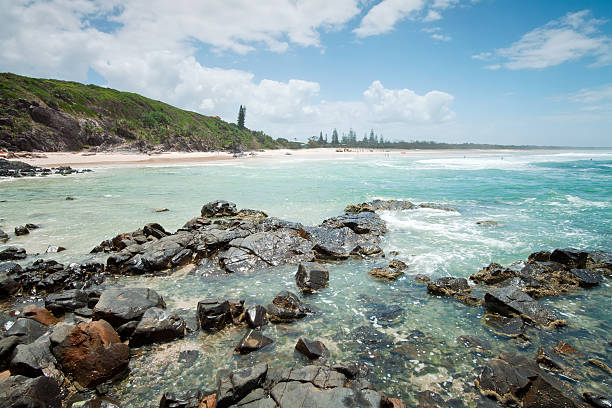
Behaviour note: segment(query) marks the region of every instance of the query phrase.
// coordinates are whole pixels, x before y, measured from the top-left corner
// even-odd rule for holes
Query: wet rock
[[[20,284],[15,280],[7,273],[0,272],[0,300],[8,298],[16,293],[20,290]]]
[[[499,264],[495,263],[492,263],[478,272],[470,276],[470,280],[475,281],[473,282],[489,285],[493,285],[504,281],[510,279],[519,275],[519,271],[514,268],[506,268]]]
[[[394,270],[402,271],[406,270],[408,267],[408,265],[402,261],[397,259],[394,259],[389,262],[389,268],[396,269]]]
[[[19,260],[25,259],[27,255],[25,249],[11,246],[4,249],[0,251],[0,261],[4,261]]]
[[[288,322],[305,317],[307,314],[312,313],[310,309],[302,303],[296,295],[287,291],[283,291],[278,294],[267,308],[269,320],[274,323]]]
[[[593,358],[591,358],[587,359],[588,363],[595,367],[599,368],[599,369],[608,374],[612,374],[612,368],[608,367],[605,363],[597,359]]]
[[[187,364],[189,366],[196,362],[199,357],[200,353],[198,350],[186,350],[180,352],[178,362]]]
[[[487,311],[500,314],[504,316],[513,316],[517,315],[528,321],[544,327],[556,327],[563,326],[567,324],[564,320],[559,319],[557,315],[552,311],[544,307],[535,300],[515,286],[507,286],[497,290],[490,290],[485,293],[484,302],[484,306]]]
[[[25,344],[29,344],[33,342],[47,332],[48,327],[34,320],[26,318],[18,318],[15,322],[5,333],[6,336],[18,336],[20,339],[20,343]]]
[[[158,293],[151,289],[145,288],[110,288],[101,293],[100,299],[94,308],[93,316],[94,320],[104,320],[110,323],[114,327],[118,327],[130,321],[136,321],[140,319],[147,309],[154,307],[165,308],[165,303],[162,297]]]
[[[580,352],[575,348],[566,342],[560,341],[554,348],[554,350],[558,353],[567,355],[571,355],[580,354]]]
[[[238,214],[235,203],[230,202],[221,200],[217,200],[206,204],[202,207],[201,212],[201,217],[227,217],[234,216]]]
[[[565,249],[556,249],[551,253],[550,257],[550,261],[559,263],[567,266],[573,268],[582,269],[586,267],[588,252],[583,251],[572,248],[567,248]]]
[[[297,286],[304,292],[308,292],[311,293],[327,287],[329,282],[329,274],[328,270],[320,266],[319,264],[311,262],[300,263],[295,277]]]
[[[19,336],[13,335],[0,338],[0,370],[6,370],[8,367],[13,355],[15,349],[17,345],[21,344],[21,340]]]
[[[383,395],[382,398],[380,407],[383,408],[407,408],[407,407],[403,402],[396,398],[389,398]]]
[[[375,279],[383,281],[389,282],[397,280],[400,276],[405,273],[401,270],[394,269],[394,268],[385,267],[383,268],[374,268],[368,271],[368,274]]]
[[[612,401],[604,396],[591,392],[584,392],[582,395],[585,401],[592,406],[598,408],[612,408]]]
[[[392,345],[393,339],[388,335],[376,329],[371,326],[359,326],[350,332],[347,337],[351,340],[363,345],[368,349],[386,348]]]
[[[184,337],[186,328],[184,320],[177,315],[156,307],[153,307],[146,310],[130,338],[130,347],[138,347],[146,344],[167,342],[175,339]]]
[[[9,235],[4,232],[4,231],[0,229],[0,242],[5,242],[9,240]]]
[[[0,274],[15,275],[21,273],[22,269],[22,267],[18,264],[14,262],[5,262],[1,264],[0,265]]]
[[[58,324],[51,335],[51,342],[53,354],[64,371],[72,375],[78,383],[85,387],[93,387],[113,378],[127,369],[129,361],[129,349],[127,345],[122,343],[116,331],[105,321],[101,320],[88,323],[81,323],[76,326],[65,324]]]
[[[536,368],[524,370],[518,369],[508,362],[501,359],[491,359],[486,364],[476,381],[477,388],[485,395],[496,399],[501,402],[515,401],[519,401],[518,397],[526,391],[530,384],[529,376],[537,372]]]
[[[28,378],[20,375],[16,375],[0,381],[0,408],[35,408],[43,407],[46,408],[57,408],[61,407],[61,390],[59,384],[53,379],[48,377],[42,376],[35,378]]]
[[[482,221],[477,221],[476,224],[485,227],[494,227],[499,226],[499,223],[496,221],[488,220],[484,220]]]
[[[29,229],[25,226],[18,226],[14,228],[14,232],[16,236],[21,236],[26,235],[30,233]]]
[[[219,331],[228,325],[233,323],[233,318],[230,307],[230,304],[228,300],[216,299],[207,299],[198,302],[197,311],[200,326],[203,330],[211,332]]]
[[[26,228],[30,230],[39,229],[40,227],[39,225],[31,223],[27,223],[25,226]]]
[[[78,309],[87,307],[89,299],[88,294],[84,291],[76,289],[72,289],[61,293],[49,295],[45,300],[45,307],[51,311],[55,316],[60,316],[67,312],[73,312]]]
[[[520,317],[515,317],[511,318],[494,314],[486,314],[483,318],[485,325],[491,329],[496,334],[501,336],[513,338],[524,337],[525,329],[525,325],[523,321]]]
[[[531,382],[531,385],[524,396],[522,406],[525,408],[543,408],[548,407],[571,408],[576,408],[582,405],[578,403],[578,402],[566,395],[561,389],[559,385],[555,385],[552,380],[542,376],[540,376]]]
[[[308,406],[317,407],[331,407],[346,408],[358,406],[364,408],[377,408],[381,406],[381,395],[377,392],[366,388],[364,389],[344,387],[336,387],[325,389],[320,389],[311,383],[305,383],[294,381],[289,382],[282,382],[274,386],[271,391],[272,398],[283,408]]]
[[[267,316],[266,318],[267,313],[266,309],[262,305],[257,305],[247,309],[245,315],[245,319],[247,324],[250,328],[254,329],[262,327],[267,324]]]
[[[295,350],[311,360],[315,360],[319,359],[324,360],[329,356],[329,352],[323,342],[319,341],[311,341],[305,338],[300,338],[295,346]]]
[[[377,236],[370,234],[358,234],[348,227],[337,228],[319,227],[306,227],[303,229],[307,232],[309,240],[314,244],[313,249],[318,259],[344,260],[353,255],[360,256],[367,248],[365,255],[371,255],[383,252],[379,245]]]
[[[159,408],[198,408],[203,397],[201,390],[197,389],[190,390],[179,392],[165,392],[161,398]]]
[[[51,345],[49,335],[41,337],[31,344],[25,345],[17,345],[12,359],[10,365],[10,370],[12,375],[22,375],[28,377],[33,377],[45,376],[53,378],[61,384],[64,378],[60,371],[56,367],[57,363],[50,349]]]
[[[150,224],[146,224],[143,228],[143,232],[146,237],[152,236],[158,239],[160,239],[169,235],[169,234],[160,224],[156,223],[148,223]]]
[[[116,328],[116,330],[122,341],[124,341],[129,340],[138,325],[139,321],[135,320],[134,321],[130,321]]]
[[[154,210],[154,212],[159,213],[164,212],[168,212],[169,210],[170,209],[163,207],[165,208],[158,208]]]
[[[469,305],[480,305],[482,300],[471,294],[472,291],[466,279],[464,278],[443,277],[435,281],[428,283],[427,288],[427,292],[432,295],[441,296],[448,296],[453,297]]]
[[[597,286],[603,281],[603,279],[600,272],[586,269],[571,269],[570,272],[573,275],[578,279],[578,283],[580,287],[585,288],[589,288]]]
[[[397,200],[374,200],[370,202],[352,205],[348,205],[345,209],[345,212],[350,213],[375,212],[379,210],[396,211],[415,209],[418,207],[409,201]]]
[[[61,252],[66,250],[66,248],[62,246],[49,245],[45,252],[48,253],[56,253]]]
[[[46,326],[50,326],[56,324],[59,320],[48,310],[35,305],[27,305],[23,310],[23,315],[27,318],[34,320]]]
[[[251,352],[256,351],[268,345],[274,343],[272,339],[266,336],[264,336],[260,329],[249,329],[243,337],[235,348],[235,350],[241,354],[247,354]]]
[[[359,378],[364,378],[371,372],[368,366],[362,363],[356,362],[352,362],[337,362],[332,368],[333,370],[338,372],[344,375],[347,379],[352,380]]]
[[[538,251],[540,252],[536,252],[529,255],[528,258],[527,262],[529,263],[536,262],[549,262],[550,260],[551,253],[548,251]]]
[[[487,340],[473,336],[467,335],[462,335],[457,338],[457,341],[464,345],[467,348],[471,348],[483,350],[489,350],[491,347],[490,343]]]
[[[361,212],[363,213],[351,214],[347,214],[327,219],[322,222],[320,226],[335,229],[340,229],[344,227],[347,227],[357,234],[371,234],[377,236],[383,236],[387,231],[386,224],[378,215],[370,212]]]
[[[431,282],[431,278],[429,276],[422,274],[416,274],[414,278],[415,283],[421,284],[425,284],[429,282]]]
[[[587,257],[586,268],[591,270],[602,269],[607,271],[608,277],[612,270],[612,253],[600,251],[594,251],[589,253]]]
[[[216,404],[216,408],[226,408],[238,402],[248,395],[252,391],[263,386],[268,370],[268,364],[261,364],[256,366],[232,371],[228,372],[223,370],[218,373],[217,399]]]

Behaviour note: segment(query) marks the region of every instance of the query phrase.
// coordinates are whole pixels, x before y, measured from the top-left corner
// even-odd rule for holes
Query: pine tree
[[[319,144],[323,144],[324,143],[323,134],[321,130],[318,141]]]
[[[332,144],[337,146],[339,143],[339,139],[337,129],[334,129],[332,133]]]
[[[240,130],[245,128],[245,124],[246,108],[245,106],[240,105],[239,111],[237,124]]]

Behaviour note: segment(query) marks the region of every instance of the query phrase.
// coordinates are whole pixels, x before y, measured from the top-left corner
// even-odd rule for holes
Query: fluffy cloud
[[[370,9],[370,10],[362,20],[360,26],[354,30],[355,34],[360,37],[364,37],[381,34],[392,30],[396,23],[407,17],[412,13],[422,10],[425,4],[423,0],[384,0]]]
[[[593,18],[589,10],[584,10],[576,13],[570,13],[558,20],[554,20],[525,34],[521,39],[506,48],[498,49],[494,53],[483,53],[472,56],[478,59],[492,58],[500,61],[492,66],[501,66],[513,70],[533,68],[539,69],[557,65],[585,57],[590,57],[594,59],[594,66],[612,65],[612,38],[599,32],[598,27],[606,21]]]

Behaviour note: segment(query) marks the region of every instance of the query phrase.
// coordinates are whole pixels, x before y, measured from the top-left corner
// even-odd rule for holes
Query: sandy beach
[[[19,157],[15,159],[35,166],[44,167],[70,166],[75,168],[94,167],[142,166],[154,166],[200,164],[218,161],[248,161],[277,159],[320,160],[354,159],[365,156],[387,156],[408,155],[414,157],[439,157],[443,155],[480,155],[509,154],[509,150],[498,151],[494,150],[409,150],[355,149],[340,152],[333,148],[319,148],[295,150],[283,149],[252,152],[246,152],[242,157],[234,157],[232,153],[222,152],[166,152],[157,154],[127,153],[120,152],[100,153],[60,152],[49,152],[33,158]]]

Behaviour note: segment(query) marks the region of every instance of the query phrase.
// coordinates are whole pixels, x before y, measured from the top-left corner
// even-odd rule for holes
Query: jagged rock
[[[476,224],[485,227],[494,227],[499,226],[499,223],[495,221],[489,220],[484,220],[482,221],[477,221]]]
[[[560,387],[545,377],[539,375],[535,380],[531,381],[531,385],[524,396],[522,400],[524,408],[541,408],[548,407],[571,408],[577,408],[582,405],[566,395]]]
[[[576,354],[580,354],[580,352],[575,348],[566,342],[560,341],[554,348],[554,349],[557,353],[569,355]]]
[[[0,264],[0,274],[15,275],[21,273],[22,269],[22,267],[18,264],[14,262],[5,262]]]
[[[45,300],[45,307],[55,314],[56,316],[60,316],[67,312],[73,312],[78,309],[87,307],[89,299],[88,294],[84,291],[76,289],[72,289],[61,293],[49,295]]]
[[[216,408],[226,408],[238,402],[248,395],[252,391],[263,386],[268,370],[268,364],[261,364],[256,366],[232,371],[228,372],[223,370],[218,373],[217,399],[216,404]]]
[[[572,248],[567,248],[565,249],[556,249],[551,253],[550,257],[550,261],[559,263],[567,266],[573,268],[582,269],[586,267],[587,260],[588,256],[588,252],[583,251]]]
[[[61,407],[61,390],[59,384],[53,379],[45,376],[41,376],[36,378],[28,378],[20,375],[16,375],[0,381],[0,408],[37,408],[41,407],[48,408],[57,408]]]
[[[358,234],[371,234],[377,236],[383,236],[387,231],[386,224],[377,214],[369,212],[361,212],[363,213],[351,214],[347,214],[327,219],[322,222],[320,226],[335,229],[339,229],[344,227],[348,227],[354,232]]]
[[[22,343],[20,336],[13,335],[0,338],[0,370],[5,370],[7,369],[13,355],[16,346]]]
[[[404,271],[388,267],[384,267],[382,268],[374,268],[368,271],[368,274],[375,279],[383,281],[390,282],[397,280],[400,276],[404,274]]]
[[[22,248],[12,247],[13,246],[0,250],[0,261],[4,261],[19,260],[25,259],[27,255],[25,249]]]
[[[282,291],[274,298],[271,304],[267,308],[269,320],[274,323],[288,322],[305,317],[308,313],[312,313],[310,309],[303,304],[295,294],[287,291]]]
[[[14,228],[14,232],[16,236],[21,236],[26,235],[30,233],[29,229],[25,226],[18,226]]]
[[[472,294],[472,291],[466,279],[464,278],[443,277],[433,282],[428,283],[427,288],[427,293],[438,296],[451,296],[469,305],[481,305],[481,300]]]
[[[300,338],[295,346],[295,350],[299,352],[309,359],[311,360],[322,359],[326,359],[329,354],[328,350],[322,341],[311,341],[304,338]]]
[[[522,366],[516,367],[510,363],[500,358],[488,360],[476,381],[476,385],[484,395],[494,398],[501,402],[514,401],[519,401],[519,396],[527,389],[530,384],[529,376],[537,375],[539,369],[535,363],[531,365],[527,364]]]
[[[26,345],[22,344],[16,346],[14,355],[10,364],[10,370],[12,375],[22,375],[28,377],[33,377],[46,376],[55,379],[58,383],[62,383],[64,379],[62,374],[57,367],[57,362],[50,350],[51,345],[49,336],[46,335],[41,337],[34,342]]]
[[[160,224],[156,223],[148,223],[150,224],[146,224],[143,228],[143,232],[146,237],[152,236],[156,238],[160,239],[164,237],[169,235],[169,234]]]
[[[513,316],[517,315],[528,321],[544,327],[557,327],[566,325],[567,323],[559,318],[554,312],[544,307],[535,300],[515,286],[507,286],[497,290],[491,290],[485,293],[484,302],[484,306],[487,311],[500,314],[504,316]]]
[[[274,343],[272,339],[262,334],[261,329],[249,329],[243,337],[235,348],[235,350],[241,354],[247,354],[254,351],[258,350],[268,345]]]
[[[27,305],[23,310],[23,315],[27,318],[32,319],[46,326],[50,326],[56,324],[58,321],[58,319],[54,317],[52,313],[48,310],[35,305]]]
[[[165,303],[162,297],[156,291],[146,288],[110,288],[101,293],[100,299],[95,306],[93,316],[94,320],[104,320],[110,323],[114,327],[118,327],[130,321],[140,320],[147,309],[154,307],[165,308]]]
[[[586,269],[571,269],[570,273],[578,279],[578,283],[580,287],[587,288],[598,286],[603,280],[600,272]]]
[[[0,272],[0,300],[5,299],[9,297],[18,292],[20,288],[20,284],[9,275],[6,273]]]
[[[61,252],[66,250],[66,248],[62,246],[49,245],[45,252],[48,253],[56,253]]]
[[[238,214],[235,203],[230,202],[221,200],[217,200],[206,204],[202,207],[201,212],[201,217],[225,217],[234,216]]]
[[[216,299],[207,299],[198,302],[197,311],[200,326],[203,330],[211,332],[217,331],[222,329],[233,322],[233,317],[231,312],[230,303],[228,300]]]
[[[309,292],[311,293],[327,287],[329,282],[329,274],[328,270],[320,266],[319,264],[311,262],[300,263],[295,277],[297,286],[304,292]]]
[[[145,344],[167,342],[175,339],[184,337],[186,328],[184,320],[176,314],[156,307],[153,307],[146,310],[130,338],[130,347],[138,347]]]
[[[313,249],[318,259],[344,260],[353,255],[360,255],[366,248],[369,255],[383,252],[378,245],[378,237],[370,234],[358,234],[348,227],[337,228],[319,227],[305,227],[304,229],[307,233],[310,241],[314,244]]]
[[[490,285],[496,284],[512,278],[518,276],[520,272],[520,269],[514,268],[506,268],[499,264],[495,263],[491,263],[491,264],[478,271],[477,273],[470,276],[470,280],[474,281],[474,282],[483,284]]]
[[[267,310],[263,306],[259,305],[254,306],[247,309],[245,315],[245,319],[247,324],[250,328],[254,329],[262,327],[267,324]]]
[[[165,392],[161,398],[159,408],[198,408],[203,397],[202,391],[198,389],[192,389],[187,391],[177,392]]]
[[[15,322],[5,333],[6,336],[19,336],[21,344],[29,344],[33,342],[47,332],[48,327],[34,320],[26,318],[18,318]]]
[[[506,337],[514,338],[523,337],[525,330],[525,325],[523,321],[520,317],[515,317],[511,318],[494,314],[486,314],[483,318],[484,324],[492,330],[495,334]]]
[[[529,263],[536,262],[549,262],[550,260],[551,253],[548,251],[538,251],[540,252],[536,252],[529,255],[528,258],[527,262]]]
[[[601,251],[594,251],[589,253],[587,257],[586,268],[591,270],[602,269],[607,270],[608,274],[612,273],[612,253],[605,252]]]
[[[598,408],[612,408],[612,401],[604,396],[596,394],[592,392],[584,392],[582,395],[586,402],[592,406]]]
[[[467,348],[471,348],[483,350],[489,350],[491,347],[490,343],[487,340],[468,335],[460,335],[457,340],[461,343]]]
[[[9,240],[9,235],[4,232],[4,231],[0,229],[0,242],[5,242]]]
[[[396,211],[406,210],[418,208],[416,205],[408,201],[396,200],[374,200],[374,201],[359,204],[349,205],[345,208],[345,212],[350,213],[374,212],[379,210]]]
[[[431,278],[429,276],[422,274],[416,274],[414,278],[415,283],[421,284],[425,284],[429,282],[431,282]]]
[[[103,320],[87,323],[81,323],[76,326],[65,324],[58,324],[51,335],[51,342],[53,354],[64,371],[72,375],[78,383],[85,387],[93,387],[112,378],[126,370],[129,362],[129,349],[127,345],[122,343],[118,335],[111,325]]]

